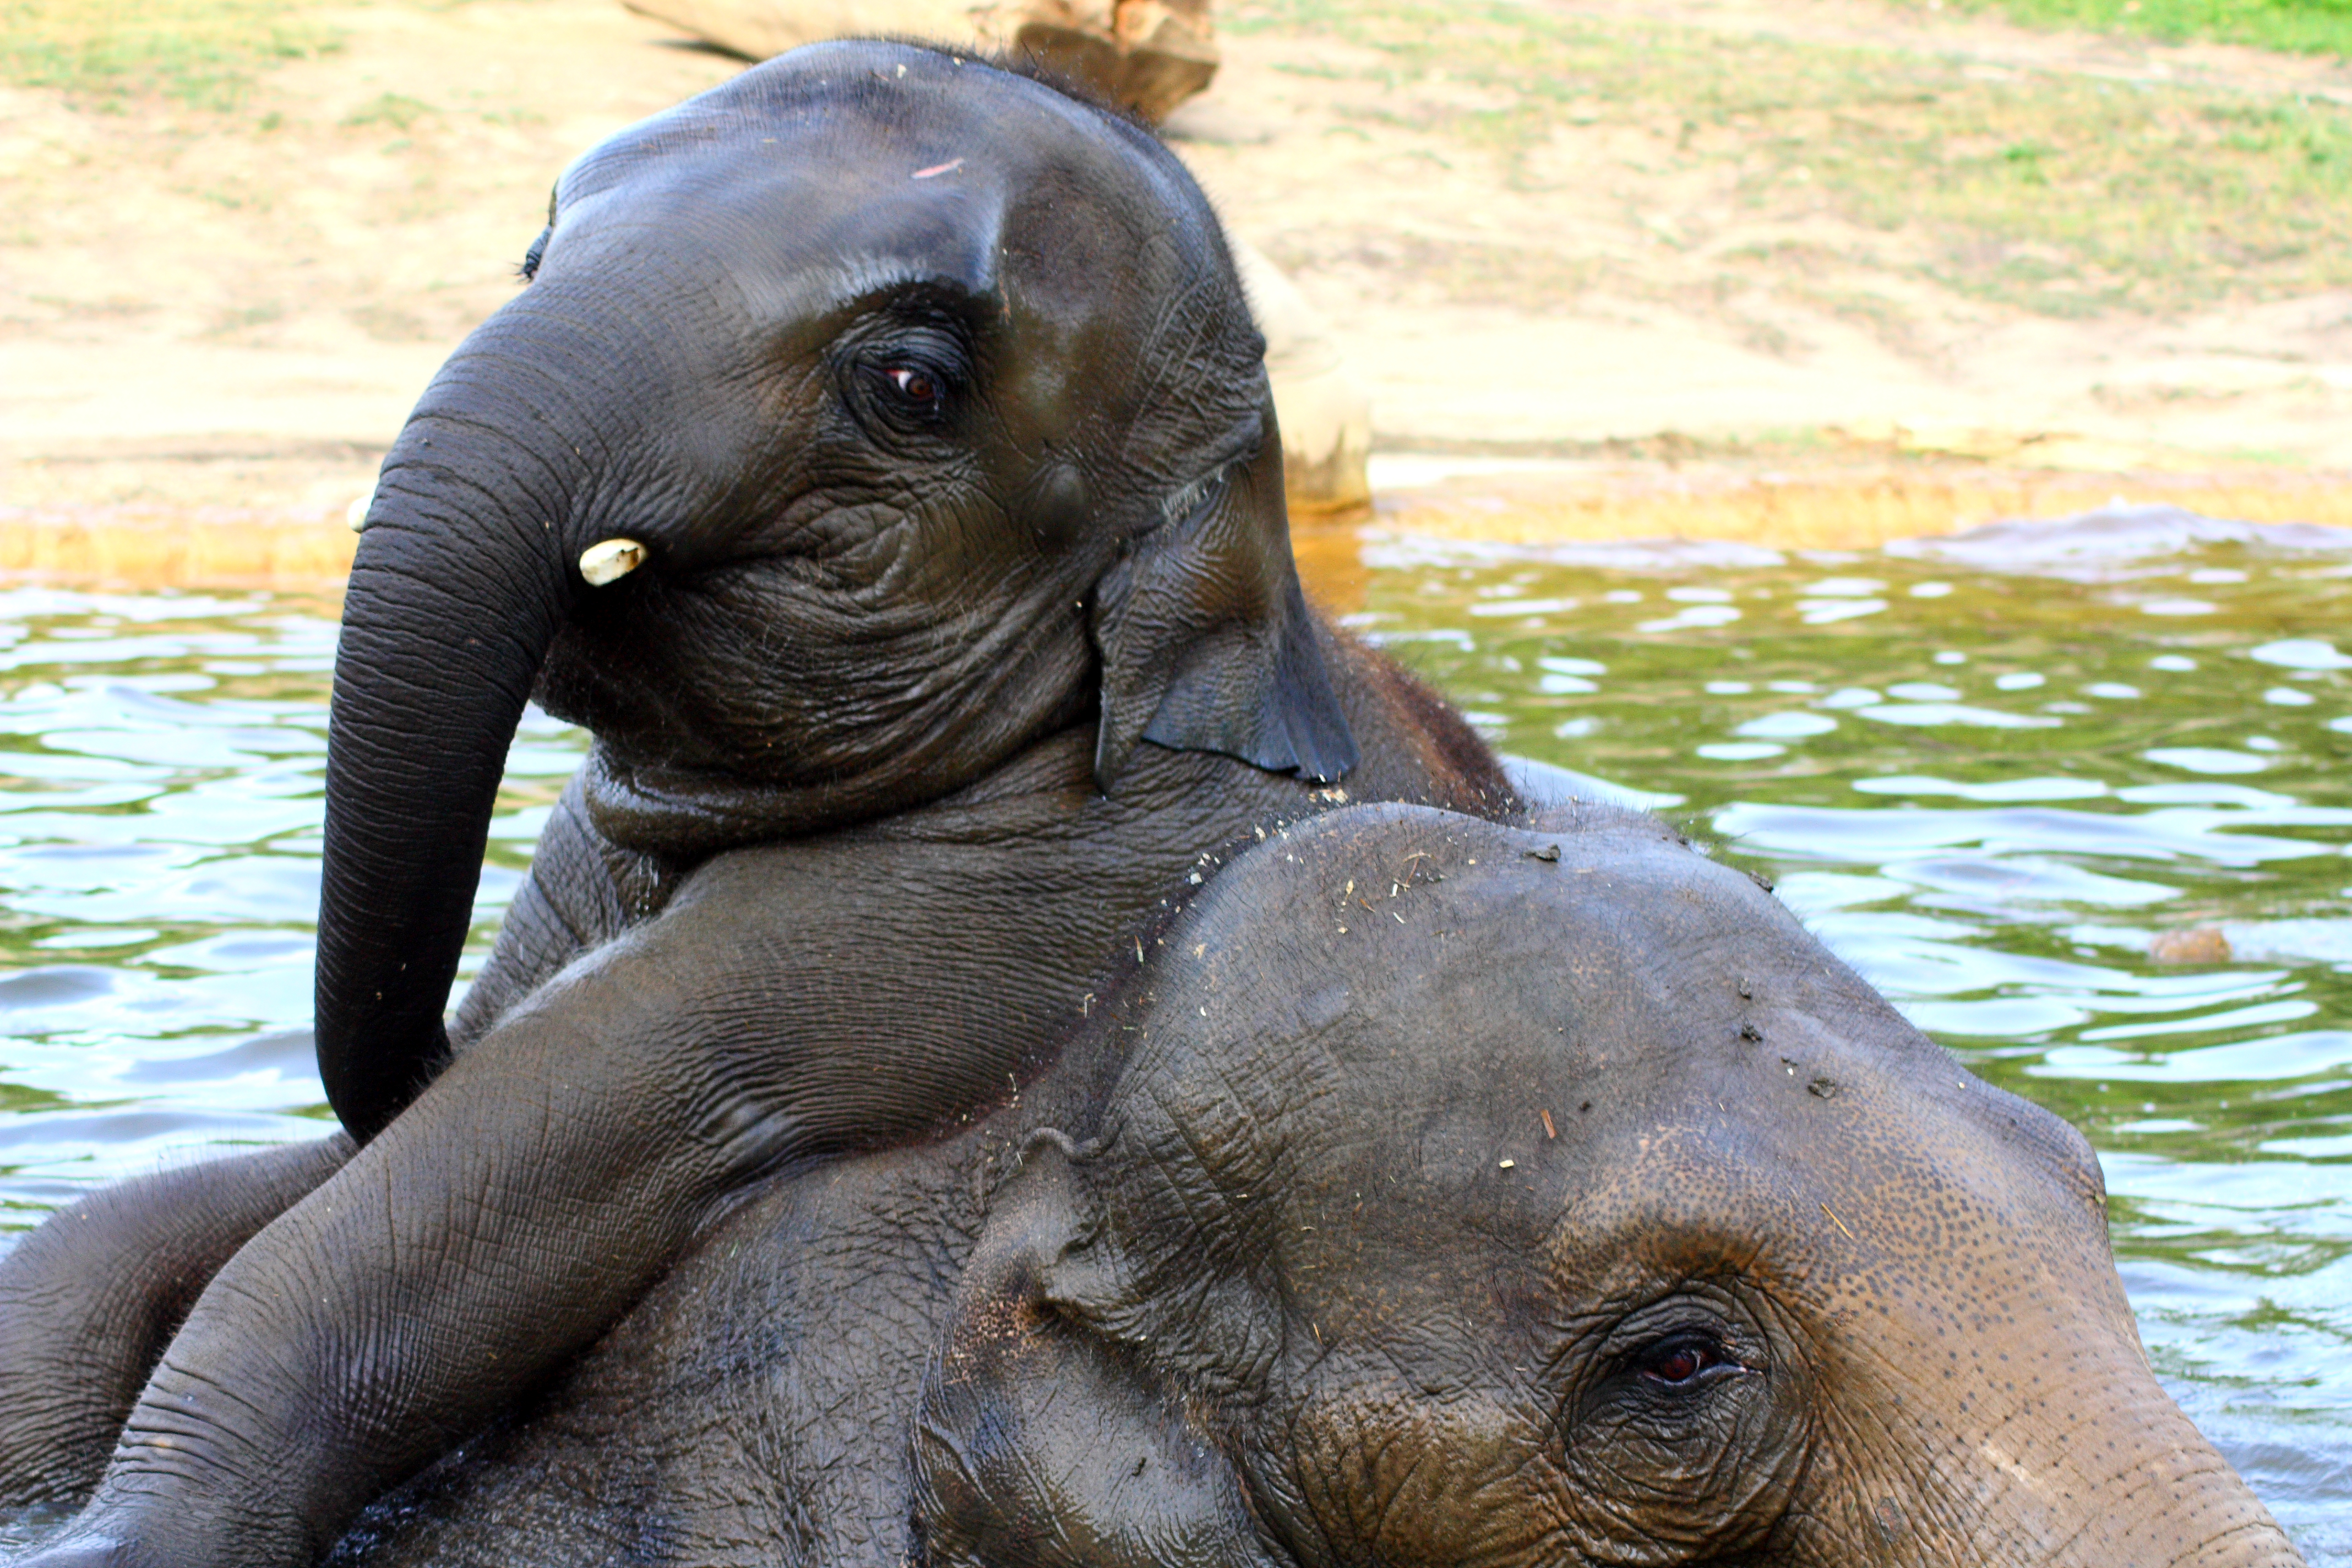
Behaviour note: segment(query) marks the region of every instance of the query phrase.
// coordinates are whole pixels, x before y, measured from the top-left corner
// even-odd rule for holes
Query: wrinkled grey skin
[[[1507,814],[1517,803],[1460,715],[1307,611],[1291,558],[1264,351],[1208,204],[1168,150],[1121,118],[987,63],[900,45],[845,44],[798,51],[610,140],[565,173],[525,290],[472,335],[435,380],[385,464],[346,596],[328,753],[317,1037],[328,1094],[362,1148],[334,1143],[76,1207],[0,1268],[0,1501],[89,1499],[85,1513],[37,1559],[47,1568],[251,1568],[312,1562],[362,1510],[596,1340],[745,1184],[793,1162],[892,1143],[992,1094],[1104,982],[1133,930],[1220,847],[1349,794]],[[527,693],[596,734],[448,1040],[442,1024],[502,759]],[[647,552],[635,574],[602,585],[583,575],[582,551],[621,536]],[[86,1311],[79,1281],[121,1300]]]
[[[1593,809],[1526,832],[1415,807],[1368,806],[1301,824],[1232,865],[1151,944],[1151,964],[1007,1105],[933,1142],[773,1179],[716,1225],[615,1331],[538,1397],[368,1515],[331,1561],[357,1564],[923,1564],[925,1568],[1499,1568],[1579,1563],[2282,1568],[2300,1561],[2260,1505],[2155,1384],[2109,1258],[2097,1164],[2072,1129],[1960,1070],[1746,879],[1693,854],[1652,820]]]

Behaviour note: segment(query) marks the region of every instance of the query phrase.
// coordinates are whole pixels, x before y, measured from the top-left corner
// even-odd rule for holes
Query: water
[[[1738,546],[1472,546],[1371,535],[1352,623],[1441,683],[1505,748],[1579,772],[1658,807],[1730,859],[1764,871],[1820,935],[1979,1072],[2083,1126],[2105,1163],[2117,1253],[2149,1350],[2169,1389],[2272,1505],[2315,1563],[2352,1568],[2352,535],[2224,527],[2175,514],[2129,514],[1889,552],[1788,555]],[[331,600],[259,595],[110,596],[22,588],[0,594],[0,1226],[20,1226],[92,1184],[190,1151],[317,1135],[328,1122],[306,1037],[325,699],[333,640]],[[478,911],[477,962],[582,737],[534,714],[511,759]],[[2214,943],[2226,960],[2166,964],[2149,952],[2158,939]]]
[[[338,608],[332,597],[278,595],[107,595],[23,587],[0,593],[0,1231],[19,1230],[93,1184],[198,1151],[317,1137],[332,1126],[309,1037],[326,720]],[[548,809],[584,749],[583,736],[533,711],[516,739],[493,827],[468,968],[478,966]]]

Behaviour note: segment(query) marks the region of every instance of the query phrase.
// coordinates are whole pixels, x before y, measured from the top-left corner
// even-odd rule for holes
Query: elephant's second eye
[[[1222,498],[1233,470],[1232,464],[1189,483],[1161,501],[1162,521],[1169,523],[1182,522],[1205,510]]]
[[[1717,1347],[1701,1340],[1685,1339],[1671,1341],[1656,1348],[1644,1360],[1641,1368],[1644,1376],[1656,1383],[1671,1387],[1689,1386],[1710,1370],[1724,1364],[1724,1358]]]

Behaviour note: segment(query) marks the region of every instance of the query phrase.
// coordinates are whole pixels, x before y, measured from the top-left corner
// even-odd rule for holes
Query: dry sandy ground
[[[1734,312],[1676,308],[1672,282],[1711,280],[1725,256],[1789,247],[1809,268],[1868,238],[1803,195],[1764,209],[1733,200],[1719,176],[1664,174],[1672,129],[1633,133],[1606,121],[1559,132],[1534,181],[1506,184],[1496,164],[1436,138],[1334,117],[1338,107],[1382,98],[1410,118],[1412,98],[1461,93],[1452,82],[1387,93],[1376,83],[1299,74],[1350,63],[1344,45],[1262,37],[1238,40],[1213,97],[1272,137],[1259,145],[1188,147],[1190,158],[1235,226],[1295,269],[1304,292],[1342,325],[1374,389],[1377,426],[1388,447],[1460,443],[1528,447],[1678,432],[1707,437],[1840,427],[1871,436],[1902,426],[1929,447],[2000,454],[2031,436],[2082,437],[2037,456],[2065,468],[2202,466],[2255,450],[2323,465],[2352,465],[2352,295],[2334,293],[2162,322],[2128,315],[2065,321],[1962,299],[1885,267],[1862,282],[1906,318],[1895,334],[1752,287]],[[1591,0],[1559,7],[1791,39],[1966,60],[1979,73],[2042,71],[2352,98],[2352,76],[2330,64],[2221,47],[2173,47],[2020,30],[1995,22],[1836,0]],[[1612,261],[1661,285],[1633,295],[1586,289],[1564,310],[1453,300],[1409,276],[1414,240],[1548,249],[1562,259]]]
[[[1451,102],[1469,89],[1440,79],[1385,88],[1334,40],[1257,31],[1229,36],[1219,85],[1178,117],[1178,144],[1235,228],[1284,262],[1339,330],[1372,393],[1381,450],[1576,459],[1514,480],[1455,479],[1517,498],[1575,491],[1570,531],[1772,531],[1724,512],[1722,493],[1772,494],[1792,467],[1808,484],[1903,493],[1847,530],[1861,536],[1949,526],[1963,514],[2081,503],[2186,483],[2241,512],[2333,518],[2347,510],[2335,470],[2352,465],[2352,295],[2328,294],[2171,321],[2121,314],[2065,321],[1942,292],[1910,272],[1866,279],[1903,317],[1894,332],[1763,285],[1725,306],[1694,306],[1675,289],[1465,291],[1437,258],[1476,245],[1663,281],[1714,276],[1722,256],[1806,239],[1835,250],[1840,219],[1801,197],[1768,211],[1660,171],[1655,135],[1618,126],[1564,127],[1529,180],[1412,123],[1412,98]],[[0,565],[88,566],[93,520],[216,507],[315,522],[358,494],[420,386],[468,326],[505,299],[555,174],[578,149],[740,68],[604,0],[485,0],[437,8],[384,0],[320,14],[348,38],[340,52],[277,68],[234,119],[163,106],[91,114],[43,91],[0,91]],[[2352,75],[2329,65],[2223,47],[2167,47],[2023,32],[1996,23],[1850,0],[1528,0],[1606,15],[1964,59],[1982,72],[2053,71],[2352,99]],[[178,572],[294,575],[331,568],[347,544],[310,530],[207,568],[181,540]],[[1426,483],[1443,469],[1383,458],[1375,481]],[[1667,498],[1649,521],[1618,503],[1633,493]]]
[[[0,91],[0,486],[20,501],[246,500],[341,505],[355,495],[426,379],[467,329],[513,293],[516,264],[542,221],[549,185],[570,156],[612,132],[735,73],[740,62],[692,49],[606,0],[494,0],[446,9],[373,5],[320,14],[349,40],[341,51],[271,71],[249,110],[232,119],[161,105],[118,114],[79,112],[47,91]]]

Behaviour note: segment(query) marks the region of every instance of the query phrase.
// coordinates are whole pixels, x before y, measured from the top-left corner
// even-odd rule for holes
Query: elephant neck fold
[[[1034,830],[1040,818],[1074,816],[1092,793],[1092,721],[1044,738],[982,778],[928,801],[877,800],[870,780],[848,780],[815,785],[780,785],[709,770],[632,763],[600,739],[579,773],[579,784],[590,822],[597,833],[616,847],[682,866],[728,849],[887,821],[892,836],[978,841]]]

